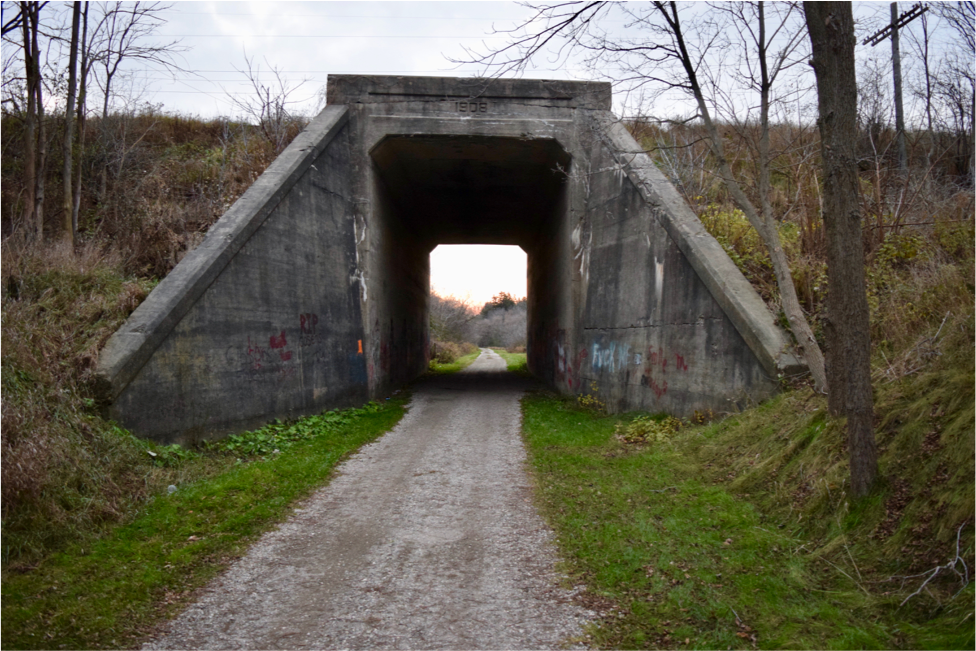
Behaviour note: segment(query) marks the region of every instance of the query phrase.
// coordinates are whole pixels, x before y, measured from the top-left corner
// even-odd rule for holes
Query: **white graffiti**
[[[641,364],[642,356],[638,354],[630,355],[631,346],[627,344],[612,342],[602,345],[598,342],[593,342],[592,346],[591,363],[594,369],[604,370],[612,373],[623,369],[630,363],[637,365]]]

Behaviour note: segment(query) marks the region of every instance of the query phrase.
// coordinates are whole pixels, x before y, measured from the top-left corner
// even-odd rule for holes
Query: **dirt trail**
[[[589,613],[570,603],[568,591],[556,587],[552,535],[533,508],[520,433],[519,400],[525,385],[505,370],[505,361],[488,349],[462,373],[430,379],[416,387],[409,412],[393,431],[366,447],[342,465],[332,482],[303,503],[288,521],[265,537],[202,594],[201,599],[165,628],[163,635],[143,648],[455,648],[478,649],[551,648],[577,634]]]

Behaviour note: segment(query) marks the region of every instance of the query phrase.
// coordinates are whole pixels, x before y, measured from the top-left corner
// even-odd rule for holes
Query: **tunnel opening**
[[[530,361],[544,354],[544,335],[572,314],[570,273],[561,243],[566,242],[567,180],[571,172],[572,158],[556,140],[454,135],[450,136],[387,136],[371,150],[373,213],[371,248],[373,282],[366,316],[378,365],[370,370],[370,391],[377,396],[425,371],[430,345],[429,321],[430,252],[441,244],[488,244],[520,246],[527,254],[527,351]]]
[[[519,247],[508,245],[439,245],[430,253],[430,334],[432,342],[469,342],[481,347],[500,347],[512,352],[525,352],[527,329],[526,275],[527,265],[526,253]]]

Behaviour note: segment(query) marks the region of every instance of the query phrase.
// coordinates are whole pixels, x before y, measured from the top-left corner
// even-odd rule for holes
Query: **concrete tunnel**
[[[426,371],[429,356],[428,305],[430,251],[439,244],[517,244],[528,254],[528,367],[540,380],[562,393],[596,392],[612,412],[639,409],[687,416],[698,410],[722,411],[773,395],[781,375],[804,372],[761,299],[610,110],[610,84],[590,82],[393,77],[329,76],[328,105],[139,307],[103,349],[98,370],[102,400],[110,415],[138,434],[164,442],[190,442],[255,427],[274,418],[288,418],[380,398]]]

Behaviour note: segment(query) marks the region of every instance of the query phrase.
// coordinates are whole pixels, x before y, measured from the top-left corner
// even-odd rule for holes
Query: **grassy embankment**
[[[333,467],[347,454],[391,428],[402,415],[406,395],[365,409],[326,414],[287,425],[273,424],[257,432],[196,449],[155,445],[137,438],[98,415],[91,374],[103,343],[147,294],[156,281],[130,273],[118,255],[93,242],[70,254],[57,246],[3,253],[3,506],[2,643],[4,648],[89,648],[133,646],[155,624],[183,607],[190,595],[290,512],[290,505],[326,482]]]
[[[136,439],[120,429],[113,432],[119,445],[137,448],[161,467],[181,469],[190,476],[201,467],[212,468],[208,476],[179,483],[175,491],[154,495],[131,521],[47,557],[26,572],[5,571],[3,579],[3,648],[96,648],[133,646],[158,622],[179,611],[188,602],[193,590],[203,585],[242,553],[256,538],[289,515],[295,503],[328,481],[333,468],[350,453],[390,429],[402,416],[407,397],[402,396],[378,405],[326,413],[287,424],[274,423],[258,431],[235,436],[196,452],[173,446],[161,447]]]
[[[523,400],[524,432],[538,485],[540,508],[556,532],[568,573],[588,586],[589,605],[604,613],[588,642],[604,648],[898,648],[973,649],[974,454],[973,311],[971,300],[956,305],[934,333],[894,356],[877,351],[875,397],[881,480],[870,497],[853,503],[846,494],[849,484],[843,420],[829,418],[824,399],[801,386],[757,407],[708,424],[694,424],[643,414],[609,415],[545,393],[531,393]]]

